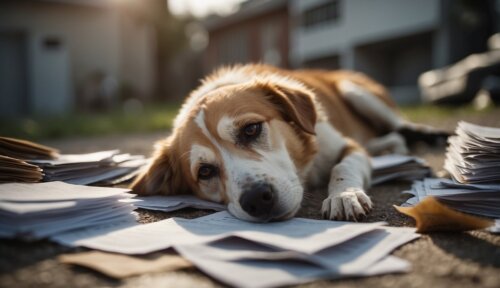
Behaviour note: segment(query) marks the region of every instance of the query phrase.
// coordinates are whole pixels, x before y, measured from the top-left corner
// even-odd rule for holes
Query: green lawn
[[[415,122],[419,122],[438,121],[453,116],[455,117],[475,115],[486,115],[498,113],[500,112],[500,108],[496,107],[492,105],[487,107],[486,109],[480,110],[475,109],[472,105],[458,106],[459,107],[449,106],[442,106],[422,105],[417,106],[403,107],[400,110],[405,117],[410,120]]]
[[[64,138],[74,136],[90,136],[110,134],[120,134],[137,132],[164,131],[170,129],[174,118],[180,106],[179,104],[151,104],[145,106],[141,113],[125,113],[121,110],[106,113],[94,114],[85,114],[79,113],[58,117],[37,117],[6,121],[0,121],[0,135],[32,140]],[[490,107],[481,111],[475,110],[472,106],[452,107],[422,105],[413,107],[405,107],[401,109],[403,115],[411,121],[425,123],[434,123],[452,117],[462,118],[466,116],[492,117],[496,118],[500,113],[500,108]]]
[[[0,120],[0,135],[32,140],[64,138],[74,136],[88,136],[108,134],[120,134],[134,132],[143,132],[165,130],[170,129],[174,118],[179,108],[179,105],[173,104],[166,105],[162,104],[159,105],[148,105],[139,113],[126,113],[121,110],[118,110],[106,113],[92,114],[87,114],[77,113],[69,115],[57,117],[36,117],[5,121],[6,120]]]

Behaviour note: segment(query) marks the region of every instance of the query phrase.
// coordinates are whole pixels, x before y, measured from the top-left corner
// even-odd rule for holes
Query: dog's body
[[[238,218],[251,221],[265,221],[285,219],[293,216],[300,207],[305,185],[328,185],[329,196],[324,201],[321,209],[325,219],[360,220],[372,209],[372,204],[365,192],[370,183],[371,169],[368,153],[377,154],[387,151],[402,153],[408,152],[404,139],[398,131],[417,133],[428,128],[405,122],[397,113],[394,104],[383,87],[362,74],[344,71],[327,71],[305,70],[289,71],[263,65],[247,65],[222,69],[214,73],[203,81],[202,85],[189,96],[175,120],[173,134],[165,140],[157,144],[153,162],[144,173],[131,185],[137,194],[160,194],[193,193],[199,197],[227,204],[230,212]]]

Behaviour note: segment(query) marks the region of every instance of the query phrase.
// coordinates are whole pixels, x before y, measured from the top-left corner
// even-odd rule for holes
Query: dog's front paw
[[[362,189],[358,188],[348,188],[344,192],[335,195],[331,195],[323,201],[322,208],[322,212],[323,218],[333,220],[343,220],[354,221],[363,220],[372,209],[373,205],[370,199]]]

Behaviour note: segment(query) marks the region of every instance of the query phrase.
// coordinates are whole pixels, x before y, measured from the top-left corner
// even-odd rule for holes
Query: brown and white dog
[[[240,219],[261,222],[291,218],[301,207],[304,191],[309,186],[328,185],[328,196],[323,202],[321,209],[324,218],[340,220],[361,220],[374,206],[365,191],[370,185],[371,170],[369,154],[377,154],[387,151],[398,153],[407,153],[407,147],[402,134],[413,135],[440,134],[429,128],[404,121],[395,110],[395,106],[382,86],[362,74],[347,71],[285,70],[263,65],[247,65],[221,69],[205,79],[200,87],[187,98],[174,122],[173,134],[156,144],[153,162],[132,184],[133,191],[142,195],[191,193],[203,199],[227,204],[229,212]]]

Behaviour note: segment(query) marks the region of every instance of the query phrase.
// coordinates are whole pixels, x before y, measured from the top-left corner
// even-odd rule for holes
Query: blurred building
[[[154,59],[155,37],[149,26],[117,6],[118,1],[108,0],[24,0],[20,1],[0,1],[0,115],[6,117],[36,114],[58,114],[71,112],[74,108],[87,109],[106,108],[114,105],[121,90],[139,97],[147,97],[153,93],[156,69]]]
[[[448,65],[473,53],[485,51],[487,39],[499,26],[499,1],[491,0],[480,1],[470,0],[310,0],[248,0],[237,13],[226,17],[220,17],[206,21],[210,42],[205,55],[205,68],[206,72],[222,64],[254,62],[260,61],[283,67],[300,68],[304,67],[330,69],[350,69],[364,72],[387,86],[398,104],[411,104],[420,102],[420,94],[417,83],[419,75],[428,70]]]
[[[286,0],[260,0],[245,2],[237,13],[224,17],[214,17],[207,19],[204,23],[209,35],[209,44],[206,50],[204,60],[204,69],[207,73],[218,66],[236,63],[262,62],[282,67],[289,67],[289,42],[290,28],[288,8],[290,2]]]
[[[295,24],[292,30],[290,60],[294,67],[313,67],[333,69],[351,69],[364,72],[384,84],[389,88],[394,99],[402,105],[420,102],[420,94],[417,84],[418,76],[425,71],[450,64],[470,54],[485,51],[487,39],[494,31],[493,18],[498,19],[498,10],[495,15],[495,1],[453,0],[379,0],[375,1],[359,0],[292,0],[290,12]]]

